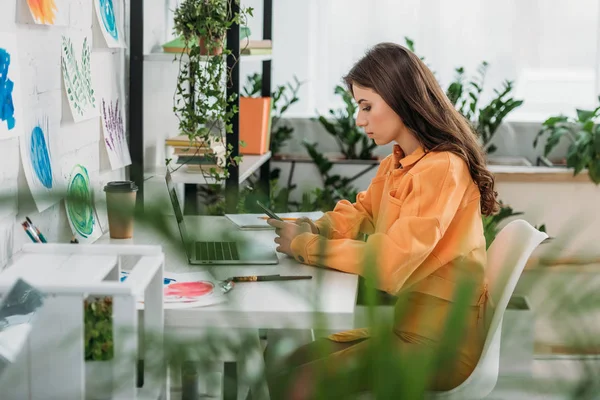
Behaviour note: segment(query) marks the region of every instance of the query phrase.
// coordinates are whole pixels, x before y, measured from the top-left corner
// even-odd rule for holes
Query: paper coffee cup
[[[136,201],[136,196],[138,188],[134,182],[130,181],[111,181],[105,185],[104,190],[106,193],[107,207],[110,237],[117,239],[127,239],[133,237],[134,225],[134,217]]]

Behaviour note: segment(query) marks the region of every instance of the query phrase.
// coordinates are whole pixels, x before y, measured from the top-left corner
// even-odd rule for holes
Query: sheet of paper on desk
[[[257,214],[224,214],[228,219],[241,230],[274,229],[266,223],[266,215],[262,212]],[[315,220],[321,218],[324,214],[320,211],[315,211],[311,212],[298,212],[276,213],[284,220],[288,219],[291,221],[298,218],[305,217]]]
[[[175,273],[165,272],[164,277],[164,309],[173,309],[201,307],[222,303],[227,301],[227,296],[221,288],[219,283],[209,272],[203,271],[189,273]],[[128,273],[126,271],[121,271],[121,281],[126,281]],[[139,308],[143,308],[143,298],[140,298],[138,302]]]

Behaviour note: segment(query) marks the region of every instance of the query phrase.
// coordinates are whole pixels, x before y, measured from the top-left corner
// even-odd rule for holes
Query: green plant
[[[223,56],[205,56],[218,53],[223,46],[223,38],[226,31],[234,25],[245,25],[247,17],[252,15],[253,9],[240,7],[239,12],[233,12],[228,0],[184,0],[175,11],[174,24],[175,33],[184,39],[187,56],[179,55],[179,69],[173,110],[179,121],[179,132],[188,136],[190,141],[211,142],[226,142],[224,135],[232,132],[231,118],[239,111],[237,106],[227,107],[237,96],[234,92],[228,97],[223,82],[224,78],[226,87],[231,85],[231,66],[226,66]],[[227,167],[230,163],[239,164],[241,156],[231,157],[232,145],[228,143],[225,156],[226,164],[223,169],[212,168],[202,173],[220,183],[227,177]],[[221,55],[231,57],[231,51],[223,47]],[[238,6],[240,0],[233,0]],[[204,39],[201,44],[199,38]]]
[[[522,215],[524,212],[516,212],[509,206],[505,205],[500,202],[500,210],[496,214],[489,216],[482,216],[484,230],[484,234],[486,241],[486,248],[490,248],[489,247],[499,232],[500,230],[500,223],[504,220],[515,216]],[[547,232],[546,231],[545,223],[539,226],[535,226],[535,228],[543,232]]]
[[[549,118],[544,122],[533,143],[534,147],[536,147],[540,138],[544,135],[548,135],[546,141],[544,149],[544,156],[548,156],[551,151],[556,147],[562,137],[567,137],[570,141],[566,159],[567,166],[574,169],[574,176],[587,168],[590,179],[596,184],[600,183],[600,128],[598,121],[600,106],[592,110],[586,110],[576,109],[577,118],[570,118],[563,115],[553,116]]]
[[[303,144],[317,167],[323,183],[323,188],[316,188],[303,194],[303,199],[300,207],[300,211],[309,211],[313,210],[329,211],[333,209],[339,200],[345,199],[351,202],[355,201],[358,191],[352,184],[353,178],[343,177],[336,174],[331,176],[331,170],[334,164],[326,158],[318,151],[316,143],[309,143],[305,141]]]
[[[479,136],[485,151],[490,154],[496,151],[496,146],[491,143],[492,138],[508,114],[523,104],[523,100],[514,99],[511,95],[513,88],[513,82],[508,80],[503,82],[501,89],[494,89],[495,95],[487,105],[480,106],[480,99],[484,89],[485,79],[488,67],[488,63],[484,60],[477,69],[477,75],[469,79],[465,79],[465,70],[462,66],[455,69],[456,74],[454,79],[447,88],[446,93],[448,98],[458,111],[469,120]],[[414,41],[409,38],[405,37],[405,42],[409,50],[415,52]]]
[[[357,110],[357,106],[351,94],[341,86],[337,84],[334,93],[342,97],[345,104],[345,109],[329,109],[330,119],[320,115],[317,119],[329,134],[333,136],[337,143],[340,150],[346,159],[374,159],[372,152],[377,145],[363,133],[361,129],[355,124],[355,115]]]
[[[303,83],[294,75],[292,84],[289,82],[284,85],[279,85],[271,94],[272,110],[270,147],[273,154],[278,154],[282,148],[286,141],[290,139],[294,129],[290,124],[283,122],[282,118],[284,113],[288,110],[290,106],[299,101],[298,92]],[[247,76],[247,81],[243,89],[244,96],[249,97],[253,97],[261,93],[262,85],[262,75],[257,73]]]
[[[176,32],[184,37],[186,41],[196,44],[197,38],[204,38],[213,43],[209,46],[221,46],[227,29],[231,24],[231,11],[226,0],[184,0],[175,11],[174,16],[174,27]]]
[[[113,358],[113,335],[112,312],[113,310],[112,297],[104,297],[84,301],[84,327],[85,349],[85,360],[90,361],[109,360]]]

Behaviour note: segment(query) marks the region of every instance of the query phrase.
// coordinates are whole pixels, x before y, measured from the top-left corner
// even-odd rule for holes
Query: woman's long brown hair
[[[494,189],[494,176],[486,167],[485,155],[469,122],[456,110],[439,85],[432,72],[416,55],[404,47],[394,43],[380,43],[369,50],[364,57],[356,63],[344,79],[351,92],[353,84],[373,90],[399,115],[403,122],[415,135],[425,150],[448,151],[458,155],[466,162],[472,178],[477,185],[481,195],[481,210],[483,215],[491,215],[498,210],[497,194]]]

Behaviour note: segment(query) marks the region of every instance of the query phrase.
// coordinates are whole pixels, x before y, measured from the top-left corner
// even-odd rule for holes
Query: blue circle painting
[[[98,0],[100,5],[100,12],[103,23],[105,29],[110,35],[113,39],[118,40],[118,34],[117,27],[112,0]]]
[[[44,187],[51,189],[53,184],[51,165],[47,146],[42,128],[36,126],[32,131],[30,147],[30,157],[33,168],[38,178]]]

